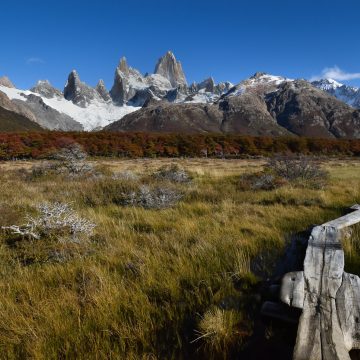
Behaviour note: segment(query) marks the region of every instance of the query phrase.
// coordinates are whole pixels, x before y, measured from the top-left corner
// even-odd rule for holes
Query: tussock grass
[[[173,165],[171,160],[95,161],[94,165],[103,167],[104,176],[99,178],[38,177],[34,182],[18,174],[30,171],[32,164],[27,164],[23,170],[6,163],[0,166],[0,225],[5,226],[20,223],[26,213],[34,211],[36,204],[46,202],[71,203],[78,214],[96,224],[95,232],[85,249],[70,249],[77,254],[60,263],[41,256],[46,250],[33,242],[25,249],[12,246],[6,233],[0,233],[0,346],[3,358],[10,359],[26,358],[41,359],[157,359],[222,358],[240,350],[252,333],[254,315],[261,304],[258,294],[259,283],[270,274],[283,253],[289,235],[343,214],[344,208],[360,201],[360,178],[359,165],[353,161],[336,167],[330,162],[324,164],[330,174],[329,185],[323,189],[304,189],[288,185],[272,190],[240,190],[237,183],[241,174],[261,171],[264,162],[245,160],[178,159],[173,161],[193,175],[192,183],[170,185],[185,195],[174,207],[163,209],[146,209],[136,206],[123,206],[119,201],[119,194],[147,183],[151,186],[162,186],[166,183],[150,176],[160,167]],[[131,170],[139,178],[112,178],[111,174]],[[20,260],[25,252],[42,260],[29,263]],[[352,244],[346,255],[353,260],[358,248]]]

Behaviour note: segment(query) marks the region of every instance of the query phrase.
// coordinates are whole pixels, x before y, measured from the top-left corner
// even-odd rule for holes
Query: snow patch
[[[18,100],[26,101],[26,97],[23,95],[28,95],[32,94],[36,96],[41,97],[45,104],[56,110],[69,116],[84,126],[84,130],[89,131],[96,129],[102,128],[115,121],[119,120],[126,115],[139,109],[139,107],[127,106],[117,106],[112,103],[106,102],[102,102],[97,100],[92,102],[88,107],[82,108],[63,98],[57,97],[49,99],[39,95],[30,91],[26,91],[0,86],[0,91],[4,92],[11,100],[17,99]]]

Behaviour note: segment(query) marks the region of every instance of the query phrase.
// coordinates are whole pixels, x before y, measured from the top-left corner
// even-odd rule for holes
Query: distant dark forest
[[[36,159],[49,158],[60,149],[74,143],[79,143],[90,156],[133,158],[142,157],[213,157],[236,158],[251,156],[264,156],[282,153],[297,153],[302,154],[360,156],[360,140],[352,139],[325,139],[290,137],[257,137],[233,135],[205,134],[188,135],[178,134],[154,134],[136,133],[82,132],[77,133],[61,132],[30,132],[28,133],[0,133],[0,160],[23,159]]]

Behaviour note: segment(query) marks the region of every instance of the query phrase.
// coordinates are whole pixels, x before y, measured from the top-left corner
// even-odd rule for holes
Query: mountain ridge
[[[172,52],[169,51],[156,62],[154,73],[145,75],[129,65],[125,57],[121,58],[115,70],[113,85],[109,91],[106,87],[104,81],[100,80],[94,88],[83,82],[76,70],[71,71],[63,90],[55,89],[48,80],[40,80],[29,90],[18,90],[7,77],[0,78],[0,91],[7,96],[7,109],[38,123],[43,129],[71,131],[90,131],[102,129],[116,129],[124,125],[122,130],[134,128],[138,131],[161,131],[160,123],[166,129],[183,132],[206,131],[233,132],[255,134],[282,134],[288,132],[299,135],[308,134],[334,137],[360,136],[357,123],[358,115],[356,108],[360,108],[360,90],[329,79],[324,79],[312,82],[291,79],[259,72],[235,85],[229,82],[221,82],[217,84],[211,76],[198,83],[188,84],[181,64]],[[179,121],[168,123],[166,113],[173,115]],[[353,127],[353,136],[346,123]]]

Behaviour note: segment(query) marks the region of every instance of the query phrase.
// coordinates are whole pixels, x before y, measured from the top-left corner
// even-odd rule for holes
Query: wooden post
[[[360,281],[359,277],[344,272],[344,254],[341,244],[341,229],[360,222],[360,207],[357,205],[351,208],[357,210],[350,214],[316,227],[312,231],[309,241],[304,262],[304,271],[286,274],[282,281],[280,298],[286,304],[303,310],[300,319],[296,343],[294,351],[294,360],[350,360],[349,351],[353,349],[360,349]]]

